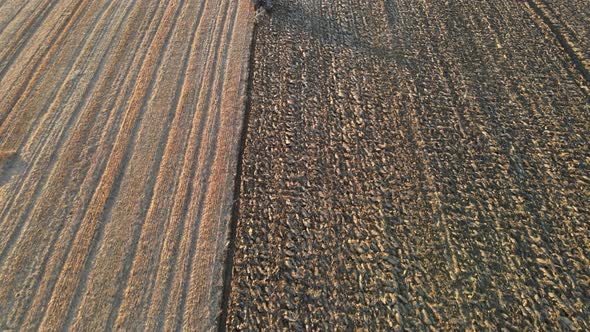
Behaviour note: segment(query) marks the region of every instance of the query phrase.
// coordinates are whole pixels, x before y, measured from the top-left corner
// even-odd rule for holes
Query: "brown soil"
[[[491,1],[339,0],[276,0],[271,20],[261,21],[256,34],[249,122],[243,157],[239,215],[227,326],[232,330],[283,330],[287,331],[410,330],[590,330],[590,95],[581,60],[587,50],[589,1],[573,1],[579,9],[561,12],[571,2],[495,0]]]
[[[113,328],[129,330],[179,329],[206,330],[216,325],[219,312],[228,225],[232,204],[239,136],[241,132],[253,9],[249,2],[224,0],[212,1],[181,0],[143,1],[69,0],[0,0],[0,151],[14,151],[10,177],[3,173],[0,189],[0,330],[69,330],[99,331]]]

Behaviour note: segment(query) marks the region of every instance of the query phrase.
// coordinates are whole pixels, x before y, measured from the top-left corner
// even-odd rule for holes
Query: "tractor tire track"
[[[590,30],[588,27],[590,21],[587,16],[590,9],[590,4],[586,3],[586,13],[580,12],[574,12],[574,16],[569,16],[567,20],[574,20],[574,24],[578,23],[580,28],[584,29],[580,36],[570,27],[565,17],[561,17],[561,22],[556,16],[551,5],[547,1],[527,0],[533,10],[549,28],[557,40],[568,54],[577,69],[586,81],[586,86],[590,84]],[[575,21],[580,16],[584,17],[585,14],[586,19],[581,23]],[[578,40],[580,45],[573,41]]]

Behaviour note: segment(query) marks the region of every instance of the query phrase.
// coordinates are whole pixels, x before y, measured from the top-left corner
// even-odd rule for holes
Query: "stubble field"
[[[208,330],[218,323],[228,226],[231,211],[238,150],[236,142],[241,134],[253,11],[250,3],[239,1],[165,0],[161,1],[1,0],[0,11],[0,215],[0,330],[145,330],[166,329]]]

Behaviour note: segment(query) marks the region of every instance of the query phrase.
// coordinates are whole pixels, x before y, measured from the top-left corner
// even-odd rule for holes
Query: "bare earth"
[[[276,0],[272,19],[261,22],[255,35],[252,95],[242,166],[239,216],[227,324],[229,330],[339,331],[364,330],[505,330],[518,331],[590,330],[590,103],[588,69],[590,1],[442,0]]]
[[[216,325],[221,301],[222,279],[242,123],[253,10],[248,1],[151,0],[129,1],[85,0],[0,0],[0,329],[101,331],[110,328],[125,329],[207,330]]]

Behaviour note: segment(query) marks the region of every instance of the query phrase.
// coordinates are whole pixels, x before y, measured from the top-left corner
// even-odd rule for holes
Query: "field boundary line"
[[[228,244],[226,250],[226,257],[223,268],[223,283],[220,314],[218,320],[218,332],[225,332],[226,329],[231,291],[231,285],[233,270],[233,265],[236,248],[237,232],[237,226],[240,215],[240,204],[241,184],[243,168],[243,160],[252,105],[253,76],[254,72],[254,58],[258,25],[254,24],[250,37],[249,52],[245,66],[242,70],[246,75],[246,85],[243,92],[245,97],[242,105],[244,112],[242,122],[242,127],[239,139],[236,174],[234,178],[234,191],[232,209],[228,232]]]

